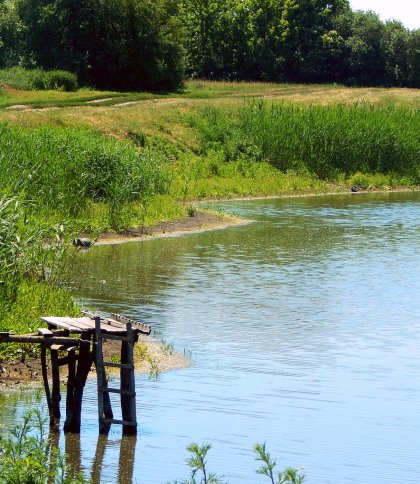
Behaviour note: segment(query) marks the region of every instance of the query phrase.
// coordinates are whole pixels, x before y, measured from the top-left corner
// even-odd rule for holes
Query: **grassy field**
[[[356,171],[345,176],[339,175],[327,185],[320,178],[308,173],[281,172],[268,164],[253,165],[253,160],[234,160],[229,165],[220,163],[220,157],[214,153],[203,157],[203,137],[196,120],[206,109],[220,110],[234,121],[249,99],[263,99],[267,105],[290,104],[305,107],[323,106],[327,107],[365,105],[378,107],[386,120],[387,113],[397,108],[410,110],[417,119],[420,106],[420,91],[415,89],[355,88],[332,85],[307,85],[189,81],[182,93],[168,94],[103,92],[84,90],[69,93],[53,91],[20,91],[4,88],[0,101],[0,120],[25,128],[45,126],[62,128],[71,127],[88,127],[116,140],[128,139],[141,150],[145,148],[158,152],[169,162],[172,182],[169,196],[179,199],[252,195],[270,195],[294,192],[323,191],[336,190],[338,184],[344,189],[353,182],[353,175],[360,178]],[[398,185],[402,180],[375,177],[371,178],[379,188]],[[179,216],[179,209],[172,214]],[[363,138],[363,125],[360,134]]]

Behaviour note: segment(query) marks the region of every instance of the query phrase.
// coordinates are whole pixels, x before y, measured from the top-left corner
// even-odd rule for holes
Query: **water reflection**
[[[134,462],[137,437],[135,436],[123,436],[119,442],[119,455],[116,480],[114,482],[121,484],[130,484],[133,482],[134,472]],[[91,472],[91,483],[96,484],[102,482],[101,477],[104,459],[107,448],[111,448],[114,454],[115,453],[116,441],[110,441],[109,437],[104,435],[99,435],[97,441],[96,450]]]

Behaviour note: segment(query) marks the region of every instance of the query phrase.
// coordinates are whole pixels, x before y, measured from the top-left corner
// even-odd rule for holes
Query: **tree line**
[[[346,0],[62,0],[0,0],[0,67],[20,66],[68,70],[77,74],[81,82],[100,88],[128,90],[149,89],[172,90],[180,88],[185,77],[190,78],[283,82],[335,82],[356,85],[420,87],[420,29],[410,30],[397,21],[382,22],[375,12],[353,11]]]

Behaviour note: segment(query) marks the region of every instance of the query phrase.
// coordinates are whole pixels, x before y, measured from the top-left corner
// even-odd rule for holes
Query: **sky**
[[[406,28],[415,29],[420,28],[420,0],[349,0],[351,6],[353,10],[372,10],[379,14],[382,21],[392,19],[400,20]]]

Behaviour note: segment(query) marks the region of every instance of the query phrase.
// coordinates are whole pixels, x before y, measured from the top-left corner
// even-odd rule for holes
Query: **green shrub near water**
[[[60,70],[45,71],[42,69],[27,69],[20,67],[14,67],[0,70],[0,86],[9,86],[16,89],[27,90],[59,90],[68,92],[77,90],[78,86],[77,76],[71,72]]]
[[[63,315],[75,315],[79,312],[69,293],[60,288],[55,284],[57,275],[65,249],[65,235],[62,227],[51,227],[33,219],[25,211],[25,206],[15,199],[0,198],[0,331],[14,331],[18,333],[26,333],[36,331],[40,324],[40,317],[50,314]],[[28,348],[5,344],[0,346],[0,360],[14,358],[18,353],[23,356],[28,352],[34,351],[33,347]],[[45,243],[48,238],[49,244]]]
[[[225,161],[246,160],[263,161],[271,164],[282,171],[293,170],[312,173],[321,178],[335,179],[341,174],[350,176],[358,172],[392,174],[407,178],[414,184],[420,183],[420,116],[418,111],[400,108],[381,108],[365,105],[324,107],[320,106],[303,107],[283,104],[268,104],[259,100],[246,104],[237,116],[209,107],[199,116],[193,119],[193,124],[197,127],[202,140],[203,151],[207,153],[213,150],[222,151]]]

